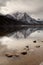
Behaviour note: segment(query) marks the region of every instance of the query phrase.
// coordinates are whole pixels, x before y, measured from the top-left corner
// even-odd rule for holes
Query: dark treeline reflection
[[[37,31],[40,33],[41,30],[42,32],[43,28],[38,27],[40,28],[30,28],[26,27],[24,28],[23,28],[19,30],[18,29],[15,31],[9,34],[6,35],[9,37],[10,37],[10,36],[14,38],[26,38],[34,32]]]
[[[12,27],[10,28],[7,27],[7,28],[6,27],[3,29],[3,27],[0,27],[0,36],[4,36],[8,34],[18,31],[18,30],[22,30],[28,27],[21,27],[21,26],[20,27],[19,26],[16,26],[12,28]],[[6,29],[5,29],[6,28]]]

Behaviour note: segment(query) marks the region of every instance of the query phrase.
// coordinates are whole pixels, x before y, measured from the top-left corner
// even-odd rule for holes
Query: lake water
[[[18,30],[18,29],[15,31],[11,33],[7,34],[3,36],[2,37],[0,36],[0,58],[2,58],[0,59],[0,62],[2,65],[6,65],[7,64],[7,65],[12,65],[12,63],[14,64],[19,65],[20,64],[20,65],[25,65],[26,64],[26,65],[43,65],[43,28],[42,27],[34,28],[33,26],[32,28],[25,27]],[[20,54],[20,57],[18,58],[18,62],[16,57],[16,61],[14,60],[14,58],[12,58],[12,60],[8,58],[5,57],[5,56],[2,55],[5,53],[5,51],[7,51],[7,49],[11,51],[12,50],[12,51],[15,50],[17,51],[20,53],[25,49],[26,52],[27,52],[27,55],[26,56],[23,56]],[[28,46],[29,47],[29,50],[27,51],[26,46]],[[1,62],[1,59],[2,59],[2,62]],[[5,64],[5,61],[6,61],[6,64]],[[3,60],[4,58],[5,60]],[[10,60],[10,63],[9,63]],[[13,62],[11,63],[11,62]],[[8,53],[9,54],[9,53]],[[13,61],[12,61],[13,60]]]
[[[19,30],[17,30],[11,33],[7,34],[4,36],[0,37],[0,41],[1,43],[7,45],[10,49],[10,47],[15,49],[16,48],[20,48],[26,46],[24,45],[28,45],[28,42],[32,43],[30,42],[31,40],[34,41],[34,40],[38,41],[36,40],[41,41],[39,40],[43,41],[43,28],[37,27],[39,28],[33,28],[35,27],[31,28],[26,27],[24,28],[23,28]]]

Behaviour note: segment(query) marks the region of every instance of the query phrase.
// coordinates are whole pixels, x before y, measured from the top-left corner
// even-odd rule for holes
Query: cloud
[[[12,0],[9,2],[7,2],[6,6],[2,7],[1,10],[1,11],[5,13],[9,13],[19,11],[27,11],[28,9],[28,8],[24,3],[19,0],[16,1]]]
[[[0,7],[5,6],[7,1],[11,1],[9,0],[0,0]]]
[[[43,0],[0,0],[0,5],[1,9],[0,13],[1,12],[5,14],[13,12],[20,11],[25,12],[23,11],[28,12],[30,13],[28,14],[30,14],[35,17],[35,16],[38,17],[42,17],[43,11]]]

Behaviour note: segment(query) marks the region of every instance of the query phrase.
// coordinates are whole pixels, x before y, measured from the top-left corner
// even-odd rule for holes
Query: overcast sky
[[[9,14],[16,12],[17,11],[24,12],[28,12],[29,14],[30,15],[35,18],[37,19],[38,18],[43,19],[43,0],[0,0],[0,13],[6,14],[11,13]]]

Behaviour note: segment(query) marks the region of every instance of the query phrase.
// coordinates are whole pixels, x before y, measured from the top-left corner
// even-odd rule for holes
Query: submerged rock
[[[29,46],[26,46],[26,48],[29,48]]]
[[[13,55],[11,54],[5,54],[5,56],[9,57],[13,57]]]
[[[38,48],[41,46],[39,45],[37,46],[35,47]]]
[[[35,43],[36,43],[36,40],[32,41]]]
[[[18,53],[16,49],[16,51],[14,50],[8,50],[5,54],[6,57],[15,57],[13,56],[18,57],[19,57],[19,51]]]
[[[41,42],[43,42],[42,40]]]
[[[26,46],[26,48],[23,48],[28,51],[29,50],[29,46]]]
[[[27,53],[27,51],[22,51],[21,53],[22,55],[26,55]]]
[[[15,54],[15,57],[19,57],[19,54]]]
[[[8,50],[7,52],[6,50],[5,56],[8,57],[14,57],[12,56],[16,53],[12,51],[14,50]]]

